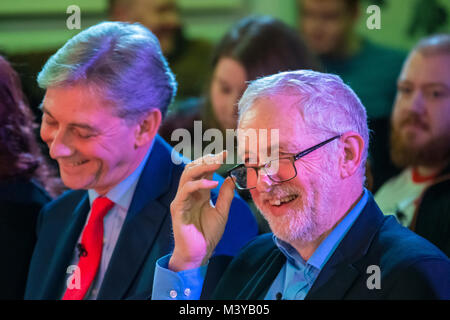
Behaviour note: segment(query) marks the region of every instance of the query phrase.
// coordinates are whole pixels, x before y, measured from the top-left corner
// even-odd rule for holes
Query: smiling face
[[[237,61],[231,58],[223,57],[218,62],[215,68],[210,91],[211,102],[215,117],[223,129],[235,129],[237,125],[237,104],[239,99],[245,90],[247,77],[244,67]]]
[[[102,196],[135,170],[142,159],[142,148],[136,148],[136,140],[139,130],[139,125],[130,125],[123,119],[113,115],[111,107],[97,94],[86,86],[76,85],[68,87],[56,88],[48,88],[42,105],[43,115],[40,134],[43,141],[49,146],[50,156],[58,162],[61,177],[64,184],[71,189],[94,189]]]
[[[258,175],[257,188],[250,190],[254,202],[269,224],[271,229],[278,238],[290,242],[298,240],[307,242],[315,240],[327,230],[331,228],[334,222],[333,218],[329,213],[330,197],[333,192],[333,186],[337,185],[337,178],[330,174],[333,170],[333,160],[327,153],[327,147],[322,147],[294,162],[298,175],[293,179],[285,182],[277,183],[271,181],[260,169]],[[262,129],[279,129],[279,157],[291,156],[320,142],[308,134],[302,117],[294,104],[298,102],[298,97],[280,95],[272,99],[258,99],[241,117],[239,124],[239,130],[254,129],[258,131]],[[248,145],[239,144],[239,152],[246,161],[256,155],[258,166],[267,162],[266,151],[259,147],[261,140],[255,145]],[[268,140],[267,146],[275,147],[276,142]],[[276,156],[271,153],[271,158]],[[244,131],[238,131],[239,135]]]
[[[391,152],[394,162],[401,166],[414,165],[435,165],[450,158],[450,72],[444,66],[450,65],[450,55],[440,54],[425,55],[419,52],[413,52],[409,57],[404,66],[398,81],[398,89],[392,119],[393,130],[391,140],[392,145]]]

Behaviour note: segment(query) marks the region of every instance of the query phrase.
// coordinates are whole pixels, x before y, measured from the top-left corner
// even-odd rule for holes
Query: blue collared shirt
[[[266,300],[273,300],[281,297],[287,300],[303,300],[306,296],[320,272],[362,211],[368,200],[368,191],[364,189],[363,195],[360,201],[354,207],[330,233],[320,244],[311,257],[306,262],[290,244],[281,240],[274,236],[273,238],[275,243],[288,260],[282,268],[269,289],[265,297]]]
[[[112,201],[114,205],[104,218],[104,233],[102,253],[100,264],[96,276],[91,285],[84,299],[91,300],[96,299],[102,284],[104,276],[106,272],[121,230],[123,225],[135,191],[140,176],[151,152],[153,146],[153,142],[144,158],[136,169],[127,177],[109,191],[105,196]],[[92,209],[92,202],[100,195],[94,190],[89,188],[88,193],[90,206]],[[78,251],[74,249],[73,257],[69,265],[77,265],[79,260]],[[83,230],[86,226],[92,210],[90,210],[87,217]],[[77,243],[81,242],[82,232],[81,232]],[[63,296],[66,289],[65,285],[61,296]]]
[[[332,255],[359,215],[365,206],[369,197],[367,189],[364,189],[362,197],[354,207],[330,233],[321,243],[310,258],[305,262],[298,252],[289,244],[279,239],[274,236],[275,243],[281,251],[286,256],[287,261],[278,274],[265,296],[265,300],[276,300],[281,293],[282,299],[291,300],[303,300],[306,296],[322,269]],[[208,265],[206,265],[196,269],[188,270],[176,273],[168,269],[169,254],[157,260],[154,278],[152,299],[155,300],[196,300],[200,298],[201,290]]]

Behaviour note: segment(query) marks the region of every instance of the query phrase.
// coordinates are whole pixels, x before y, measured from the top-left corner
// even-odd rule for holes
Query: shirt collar
[[[322,269],[348,231],[356,220],[368,201],[369,197],[368,191],[365,187],[364,189],[362,197],[354,207],[331,232],[321,243],[310,258],[305,262],[298,252],[289,243],[277,238],[274,234],[273,238],[275,243],[280,250],[286,257],[289,263],[298,266],[299,264],[303,266],[310,265],[320,270]]]
[[[138,182],[140,176],[147,161],[153,147],[153,141],[144,158],[139,165],[128,177],[123,180],[118,184],[111,189],[105,196],[123,209],[127,211],[131,203],[136,186]],[[99,195],[95,190],[89,188],[88,192],[91,208],[93,202]]]

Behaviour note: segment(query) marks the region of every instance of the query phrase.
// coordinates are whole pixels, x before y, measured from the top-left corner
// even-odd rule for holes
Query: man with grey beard
[[[385,214],[395,214],[400,223],[414,231],[434,244],[450,257],[450,68],[450,34],[426,37],[413,49],[404,65],[398,81],[398,90],[391,122],[392,127],[391,144],[391,158],[396,165],[404,169],[398,176],[392,178],[383,185],[375,195],[375,200]]]
[[[209,259],[222,235],[227,219],[234,187],[250,191],[253,200],[268,222],[273,233],[261,235],[247,245],[231,262],[214,291],[213,299],[283,299],[292,300],[315,299],[450,299],[450,260],[434,245],[400,225],[394,217],[385,217],[364,185],[369,136],[365,109],[356,95],[338,76],[306,70],[279,73],[252,81],[239,102],[238,151],[243,163],[231,169],[221,189],[215,206],[210,203],[209,190],[218,185],[210,179],[226,157],[226,152],[201,158],[187,165],[181,177],[176,196],[171,204],[171,212],[175,246],[172,253],[159,259],[156,264],[152,299],[198,299]],[[242,135],[251,136],[251,131],[256,140],[242,139]]]

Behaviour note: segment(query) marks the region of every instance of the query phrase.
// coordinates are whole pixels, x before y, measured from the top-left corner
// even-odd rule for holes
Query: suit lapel
[[[165,219],[169,219],[169,210],[159,202],[158,198],[166,192],[170,185],[172,169],[172,163],[170,160],[170,152],[158,136],[156,139],[151,153],[142,173],[136,188],[129,210],[103,281],[99,294],[98,299],[123,299],[145,260],[152,248],[157,237],[159,230]]]
[[[372,241],[382,224],[384,219],[383,215],[377,206],[371,194],[368,201],[359,216],[320,273],[306,297],[309,300],[316,299],[323,300],[327,299],[338,300],[343,299],[346,293],[360,274],[366,270],[361,270],[359,262],[366,254],[369,247]]]
[[[48,272],[42,286],[43,298],[46,299],[58,299],[61,297],[63,288],[65,284],[66,269],[73,257],[73,251],[75,247],[82,229],[85,223],[90,207],[87,192],[85,192],[79,203],[70,216],[68,223],[68,227],[63,229],[66,230],[62,233],[57,246],[51,260],[48,264]]]
[[[236,298],[238,300],[263,300],[267,292],[270,287],[283,266],[287,262],[285,257],[278,248],[274,247],[274,248],[264,263],[255,274],[248,283],[244,289],[240,292]]]

